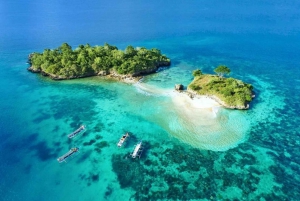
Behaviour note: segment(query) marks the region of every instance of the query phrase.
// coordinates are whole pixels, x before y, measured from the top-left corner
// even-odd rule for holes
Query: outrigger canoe
[[[66,161],[66,159],[73,155],[74,154],[79,151],[79,148],[77,147],[73,148],[71,148],[68,152],[57,159],[58,162],[60,163]]]
[[[73,138],[78,135],[84,133],[86,131],[86,127],[83,125],[81,126],[76,130],[68,135],[68,138]]]
[[[133,158],[139,157],[140,159],[143,150],[142,143],[142,141],[140,141],[140,142],[136,144],[132,153],[130,154],[132,157]]]

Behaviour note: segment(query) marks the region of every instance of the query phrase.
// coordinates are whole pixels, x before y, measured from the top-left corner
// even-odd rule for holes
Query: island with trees
[[[131,79],[156,72],[161,67],[170,66],[171,60],[161,53],[157,48],[147,49],[143,47],[135,48],[131,45],[127,46],[124,51],[120,50],[115,46],[110,45],[106,43],[102,46],[79,45],[74,51],[71,46],[64,42],[61,46],[56,49],[45,49],[43,53],[33,53],[29,55],[28,62],[30,64],[29,71],[41,74],[55,80],[73,79],[99,75],[112,77],[120,79],[129,78]],[[190,96],[199,95],[205,95],[215,100],[225,107],[235,109],[249,109],[249,103],[254,98],[252,85],[230,77],[226,78],[224,75],[230,74],[230,70],[227,66],[221,65],[214,70],[217,75],[204,74],[199,69],[193,71],[194,80],[188,86],[186,91]],[[179,85],[174,87],[181,91],[184,87]]]
[[[240,80],[235,79],[230,77],[225,79],[224,75],[230,73],[230,69],[227,66],[221,65],[214,69],[214,72],[218,75],[203,74],[201,70],[198,69],[193,71],[194,80],[189,84],[187,88],[187,92],[193,95],[204,95],[209,97],[215,100],[225,107],[233,109],[249,109],[249,104],[252,100],[254,96],[253,93],[253,85],[245,83]]]
[[[145,47],[135,48],[129,44],[124,51],[120,50],[115,46],[110,45],[106,43],[102,46],[95,46],[93,47],[88,44],[84,45],[79,45],[74,51],[69,44],[64,43],[56,49],[45,49],[43,53],[33,53],[29,55],[29,62],[30,66],[28,70],[36,73],[40,73],[45,76],[49,76],[55,80],[72,79],[100,75],[104,76],[108,75],[112,75],[115,77],[136,77],[156,72],[159,67],[170,66],[171,63],[169,58],[162,54],[160,50],[155,48],[149,49],[143,48]]]

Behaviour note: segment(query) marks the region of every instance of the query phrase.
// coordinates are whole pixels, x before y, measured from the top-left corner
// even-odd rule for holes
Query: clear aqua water
[[[107,3],[95,1],[63,1],[0,2],[0,89],[1,93],[0,106],[0,200],[50,200],[281,200],[298,200],[300,196],[300,149],[299,105],[300,89],[300,37],[299,1],[263,1],[191,1],[187,3],[183,1],[111,1]],[[129,44],[135,46],[156,47],[171,58],[172,66],[157,74],[151,75],[143,80],[147,90],[138,86],[102,79],[97,77],[59,82],[28,72],[26,62],[28,53],[58,46],[63,42],[67,42],[74,47],[80,44],[102,45],[106,42],[123,49]],[[220,108],[216,117],[210,111],[204,110],[191,116],[182,112],[169,93],[176,83],[188,84],[192,79],[191,71],[197,68],[210,74],[218,64],[226,64],[232,71],[231,76],[253,84],[256,96],[248,111],[229,110]],[[140,160],[132,160],[126,157],[141,138],[146,146]],[[55,160],[74,146],[80,147],[80,153],[62,165]],[[82,124],[87,125],[87,133],[70,141],[66,136]],[[119,149],[116,144],[123,133],[128,131],[132,134],[123,148]]]

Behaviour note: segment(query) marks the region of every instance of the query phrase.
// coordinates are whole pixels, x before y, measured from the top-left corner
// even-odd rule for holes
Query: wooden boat
[[[67,158],[68,158],[80,150],[79,149],[78,147],[74,147],[76,148],[72,148],[66,153],[57,159],[57,160],[59,163],[64,162],[65,162]]]
[[[132,153],[130,154],[132,157],[133,158],[139,157],[140,159],[143,150],[142,143],[142,141],[140,141],[140,142],[136,144],[134,149]]]
[[[81,126],[76,130],[68,135],[68,138],[73,138],[80,134],[84,133],[86,131],[86,127],[83,125]]]
[[[120,139],[117,145],[119,147],[121,147],[125,141],[129,136],[129,134],[127,133],[123,135]]]

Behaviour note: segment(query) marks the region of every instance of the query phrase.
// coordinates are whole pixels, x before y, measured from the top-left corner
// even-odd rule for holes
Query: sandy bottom
[[[144,83],[140,82],[136,82],[134,85],[139,92],[142,93],[154,96],[156,95],[159,96],[168,96],[172,94],[174,94],[174,92],[172,90],[166,89],[157,88],[157,87]]]
[[[161,103],[160,117],[154,116],[153,119],[157,119],[157,123],[167,130],[173,136],[186,143],[198,148],[219,151],[224,151],[234,147],[244,140],[247,130],[248,132],[249,124],[243,115],[238,110],[229,110],[224,108],[214,100],[205,96],[198,96],[192,99],[187,94],[168,89],[161,89],[142,83],[134,85],[137,87],[138,91],[147,95],[158,96],[166,96],[171,98],[171,103],[169,98],[165,103]],[[161,115],[162,112],[165,115]]]

